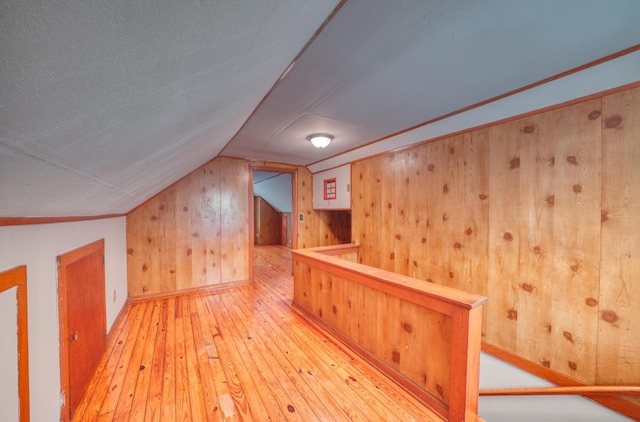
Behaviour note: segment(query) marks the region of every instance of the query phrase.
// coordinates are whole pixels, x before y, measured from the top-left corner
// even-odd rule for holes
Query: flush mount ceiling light
[[[311,143],[311,144],[317,148],[324,148],[328,146],[334,137],[332,136],[334,135],[326,134],[314,134],[307,137],[307,138]]]

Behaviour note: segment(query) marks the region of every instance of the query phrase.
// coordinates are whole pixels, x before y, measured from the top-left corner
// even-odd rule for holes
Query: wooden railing
[[[520,396],[543,395],[579,395],[587,397],[604,396],[640,396],[640,386],[601,385],[585,385],[581,386],[565,386],[543,387],[507,388],[491,389],[479,390],[479,396]]]
[[[480,346],[481,342],[482,307],[487,298],[397,274],[356,263],[358,246],[350,244],[292,251],[294,266],[294,309],[321,326],[416,396],[447,420],[458,421],[477,421]]]

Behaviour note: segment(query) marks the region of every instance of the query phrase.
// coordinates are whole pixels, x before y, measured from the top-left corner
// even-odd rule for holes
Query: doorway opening
[[[297,169],[257,166],[251,168],[251,237],[250,248],[252,279],[254,279],[254,264],[256,260],[256,249],[268,247],[288,250],[297,248],[297,205],[296,201]]]
[[[254,226],[254,234],[253,239],[254,245],[281,245],[292,248],[292,175],[287,173],[253,170],[253,192],[254,210],[253,214]]]

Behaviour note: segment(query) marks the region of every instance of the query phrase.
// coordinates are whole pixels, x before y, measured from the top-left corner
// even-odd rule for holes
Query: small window
[[[324,182],[324,199],[327,200],[335,200],[337,191],[336,188],[336,178],[332,178],[330,179],[325,179]]]

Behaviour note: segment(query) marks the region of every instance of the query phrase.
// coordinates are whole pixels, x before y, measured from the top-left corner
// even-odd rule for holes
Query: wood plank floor
[[[74,415],[73,421],[209,421],[230,420],[255,421],[278,420],[314,421],[433,421],[442,420],[382,374],[330,337],[319,331],[291,311],[293,288],[289,250],[280,246],[256,247],[255,284],[212,293],[194,293],[133,303],[126,311],[126,315],[112,329],[107,351],[84,397]]]

